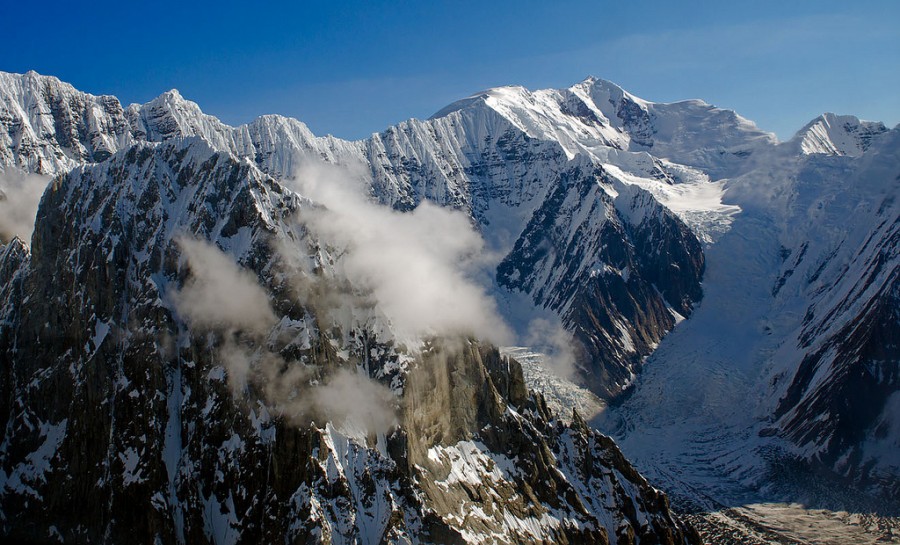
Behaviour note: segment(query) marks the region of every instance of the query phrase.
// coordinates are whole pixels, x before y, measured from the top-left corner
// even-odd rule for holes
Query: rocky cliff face
[[[27,541],[176,542],[443,543],[505,542],[694,543],[698,538],[672,515],[664,498],[627,463],[612,442],[583,425],[563,425],[547,410],[540,395],[526,392],[518,363],[475,341],[440,342],[420,353],[410,353],[374,337],[362,343],[366,331],[339,331],[296,297],[296,284],[313,280],[284,265],[300,263],[308,273],[328,278],[332,260],[326,248],[309,255],[316,243],[297,220],[313,206],[246,161],[213,149],[204,139],[193,138],[136,144],[95,165],[81,166],[54,181],[43,199],[30,252],[17,238],[3,248],[0,270],[3,280],[3,441],[0,445],[2,528],[7,538]],[[179,236],[210,241],[261,286],[274,319],[232,327],[191,320],[174,300],[197,273]],[[289,401],[308,398],[345,370],[363,374],[386,393],[396,419],[390,426],[361,432],[347,421],[331,421],[321,407],[303,412]],[[234,355],[246,356],[245,383],[235,388]]]

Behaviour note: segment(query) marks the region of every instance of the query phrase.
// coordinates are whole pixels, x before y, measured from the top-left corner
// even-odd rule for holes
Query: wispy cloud
[[[188,237],[180,237],[177,242],[190,270],[190,276],[182,289],[170,293],[176,311],[193,326],[199,328],[239,329],[258,333],[267,331],[274,325],[276,318],[264,289],[259,285],[255,275],[239,267],[232,258],[210,243]]]
[[[42,195],[49,181],[47,177],[31,174],[27,175],[14,171],[0,173],[0,241],[7,242],[16,235],[27,242],[31,241],[36,216]]]
[[[266,291],[258,282],[254,274],[242,268],[228,255],[209,242],[181,236],[176,242],[190,270],[190,275],[183,288],[170,291],[169,297],[177,313],[193,328],[199,331],[217,332],[222,341],[216,352],[216,361],[224,367],[229,385],[236,396],[240,397],[252,389],[261,393],[267,404],[273,411],[297,422],[332,422],[339,427],[364,438],[367,433],[384,433],[395,423],[394,407],[396,401],[388,389],[367,376],[347,370],[338,370],[319,382],[321,370],[297,361],[288,361],[271,346],[268,339],[277,321]]]
[[[316,238],[334,249],[336,272],[359,293],[367,294],[376,308],[387,318],[395,335],[405,342],[416,343],[430,336],[473,336],[500,344],[511,339],[510,331],[498,314],[495,302],[474,279],[488,257],[481,237],[463,213],[424,202],[411,212],[402,213],[368,200],[366,188],[357,186],[358,177],[343,169],[321,165],[309,165],[297,173],[295,180],[299,192],[322,204],[320,208],[304,211],[299,218]],[[359,305],[357,300],[347,300],[344,304]]]
[[[576,361],[572,334],[566,331],[559,320],[539,317],[532,320],[528,325],[528,329],[523,338],[524,344],[532,349],[545,355],[544,365],[552,372],[563,379],[576,380]]]

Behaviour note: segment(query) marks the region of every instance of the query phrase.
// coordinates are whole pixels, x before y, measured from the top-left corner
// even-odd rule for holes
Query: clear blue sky
[[[124,103],[144,102],[173,87],[228,124],[241,124],[267,112],[288,115],[304,120],[316,134],[358,139],[409,117],[426,118],[450,102],[489,87],[517,83],[530,88],[567,87],[590,74],[614,81],[638,96],[657,102],[696,98],[736,111],[784,139],[822,111],[852,114],[893,126],[900,122],[900,0],[815,0],[675,1],[669,0],[557,1],[285,2],[201,2],[159,0],[154,2],[33,2],[2,0],[0,71],[52,74],[89,93],[117,95]]]

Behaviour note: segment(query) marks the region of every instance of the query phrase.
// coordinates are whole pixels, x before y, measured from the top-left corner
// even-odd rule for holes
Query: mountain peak
[[[888,130],[882,122],[863,121],[852,115],[839,115],[831,112],[827,112],[815,118],[797,132],[790,142],[795,146],[799,146],[801,153],[807,155],[816,154],[858,156],[868,148],[872,138]]]
[[[184,97],[181,94],[176,88],[174,88],[161,94],[159,98],[165,98],[166,100],[181,101],[185,101]]]
[[[616,102],[620,101],[624,98],[631,102],[645,107],[653,102],[645,100],[630,93],[621,86],[614,82],[591,75],[586,78],[577,84],[569,88],[570,91],[588,93],[594,96],[602,96],[606,99]]]
[[[527,88],[517,85],[509,85],[485,89],[462,99],[455,101],[436,112],[428,119],[435,119],[444,117],[454,112],[480,106],[490,106],[489,101],[491,99],[502,101],[518,101],[526,98],[531,92]]]
[[[144,105],[146,107],[152,107],[155,105],[165,105],[178,107],[182,109],[196,110],[199,114],[201,110],[198,104],[192,101],[185,99],[181,93],[176,89],[174,88],[161,94]]]
[[[43,75],[34,70],[30,70],[23,74],[8,73],[10,76],[14,76],[30,80],[43,80],[57,82],[61,82],[56,76]]]
[[[82,94],[86,96],[93,96],[86,93],[82,93],[78,91],[70,84],[62,81],[54,76],[43,75],[33,70],[30,70],[24,74],[5,72],[0,71],[0,84],[7,88],[10,84],[16,87],[25,88],[49,85],[53,88],[62,90],[68,94]]]

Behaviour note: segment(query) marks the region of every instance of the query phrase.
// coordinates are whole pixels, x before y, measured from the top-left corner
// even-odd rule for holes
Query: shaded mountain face
[[[652,352],[664,334],[675,325],[675,316],[691,314],[693,302],[701,298],[700,280],[704,262],[700,244],[686,227],[645,191],[618,183],[597,166],[587,173],[578,168],[567,173],[535,212],[513,249],[497,267],[500,286],[533,294],[535,302],[560,314],[567,329],[573,331],[580,362],[589,367],[582,372],[584,382],[591,390],[608,399],[613,399],[627,388],[640,368],[642,358]],[[615,198],[605,191],[604,186],[617,188]]]
[[[691,537],[607,440],[581,424],[557,425],[538,396],[522,392],[519,366],[485,346],[452,340],[421,351],[402,345],[366,294],[355,293],[349,321],[322,311],[320,287],[340,282],[341,254],[306,228],[319,205],[293,190],[293,180],[314,177],[316,163],[338,164],[359,181],[370,199],[408,213],[426,202],[463,212],[499,263],[487,267],[502,315],[523,339],[537,317],[559,321],[574,352],[576,379],[607,400],[623,400],[644,364],[685,366],[684,378],[704,360],[730,359],[758,380],[744,392],[751,428],[806,462],[868,485],[896,484],[896,330],[896,129],[827,114],[783,145],[735,113],[695,101],[654,105],[602,80],[589,79],[566,90],[495,89],[458,101],[426,121],[410,120],[356,143],[314,136],[299,120],[267,115],[241,127],[228,127],[173,90],[146,104],[123,107],[113,97],[93,97],[55,79],[31,74],[0,74],[0,164],[4,171],[58,175],[44,197],[31,244],[15,240],[2,247],[0,295],[5,376],[4,513],[40,513],[16,528],[36,539],[60,531],[72,536],[125,535],[130,523],[151,535],[222,542],[281,539],[466,542],[539,536],[554,541],[610,540],[691,541]],[[261,322],[210,328],[179,311],[177,295],[197,284],[184,235],[209,243],[261,286],[270,301]],[[314,408],[288,418],[309,383],[327,384],[353,368],[388,391],[398,428],[373,436],[317,418]],[[714,328],[687,327],[685,347],[714,336],[709,352],[691,350],[667,360],[653,355],[673,326],[698,312]],[[95,487],[116,500],[104,506],[77,506],[68,528],[50,526],[79,494]],[[743,330],[753,343],[736,343],[727,326],[745,324],[741,313],[760,317]],[[661,409],[638,394],[626,408],[648,418]],[[665,400],[715,415],[718,409],[671,394]],[[665,385],[673,391],[714,388],[721,382],[699,376],[693,388]],[[131,503],[149,499],[138,520],[122,518]],[[278,376],[276,403],[262,378]],[[742,307],[745,298],[764,282],[765,294]],[[715,301],[705,298],[701,282],[715,287]],[[78,531],[76,520],[105,521]],[[733,358],[735,346],[751,346]],[[878,394],[856,395],[862,386]]]
[[[900,206],[896,200],[900,182],[900,133],[876,127],[867,143],[844,153],[802,161],[796,175],[795,192],[788,205],[788,219],[794,227],[782,235],[784,261],[771,290],[777,305],[804,309],[787,341],[774,356],[775,363],[769,371],[775,426],[806,456],[834,469],[847,479],[871,481],[893,498],[897,498],[900,436],[896,429],[900,328],[898,298],[900,267]],[[869,128],[874,124],[849,123],[845,126]],[[802,130],[797,138],[808,138]]]

